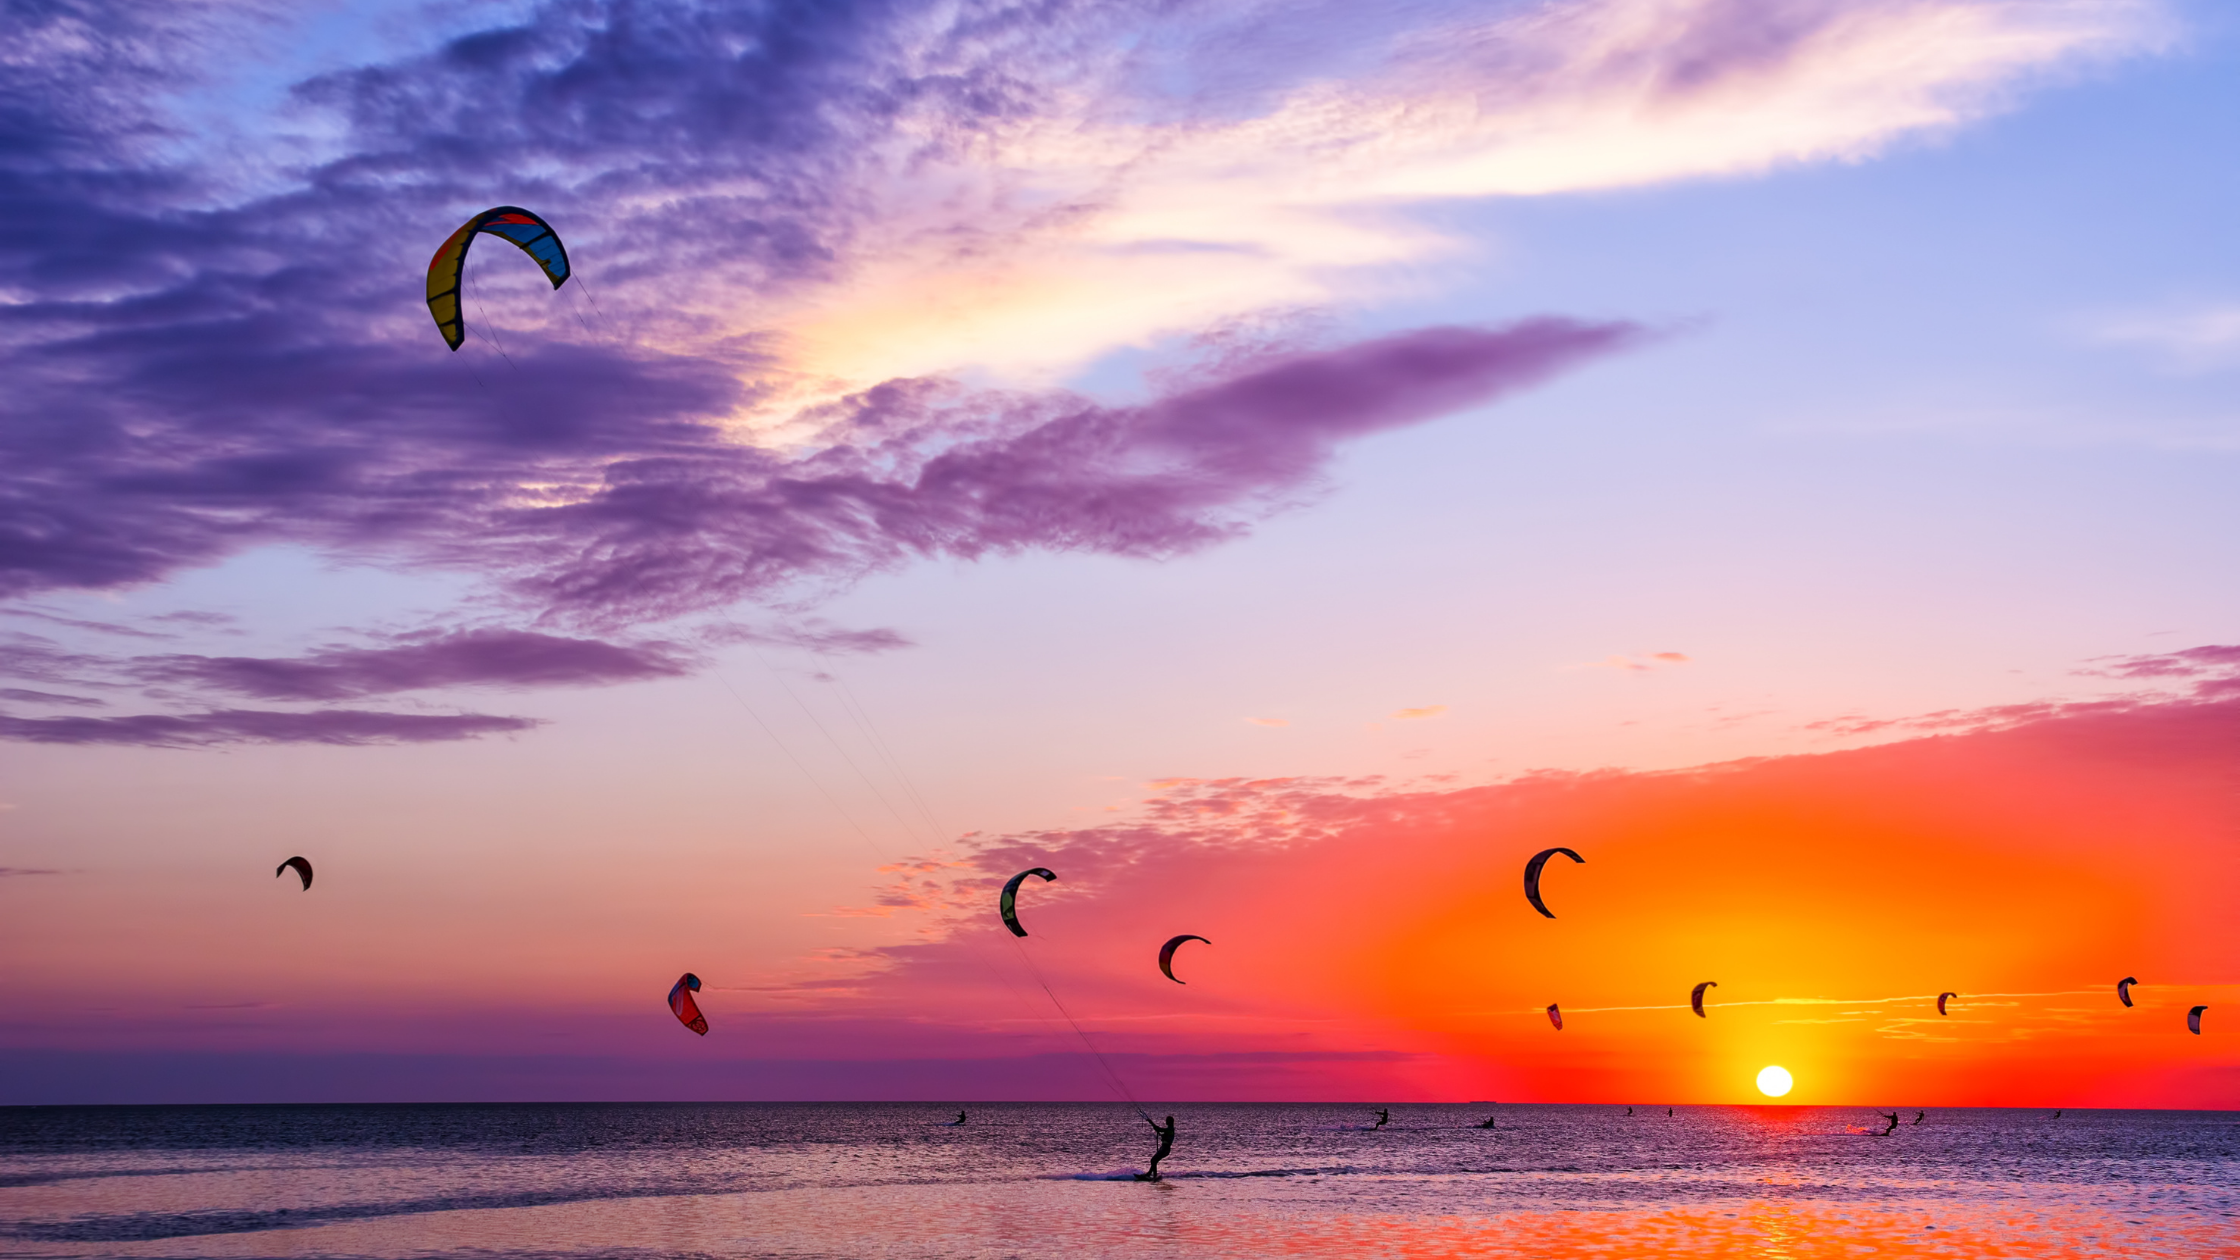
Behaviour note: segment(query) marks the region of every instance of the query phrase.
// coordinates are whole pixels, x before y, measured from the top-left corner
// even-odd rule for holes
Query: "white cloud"
[[[1408,217],[1408,207],[1435,199],[1543,195],[1758,175],[1800,163],[1864,161],[1907,139],[1947,132],[2010,106],[2020,90],[2067,66],[2162,48],[2175,29],[2160,0],[1568,0],[1430,22],[1392,42],[1373,72],[1295,82],[1240,118],[1146,123],[1094,75],[1057,92],[1058,107],[957,161],[917,164],[882,187],[865,266],[783,319],[795,365],[829,383],[978,367],[1005,379],[1047,381],[1107,351],[1264,309],[1359,300],[1425,283],[1421,264],[1471,248]]]
[[[2085,330],[2088,339],[2105,344],[2143,348],[2171,369],[2186,372],[2205,372],[2240,365],[2240,301],[2108,316],[2090,322]]]

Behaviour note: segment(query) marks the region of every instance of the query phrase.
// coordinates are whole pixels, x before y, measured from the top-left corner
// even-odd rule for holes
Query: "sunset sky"
[[[0,18],[0,1102],[765,1098],[1751,1102],[1761,1066],[1785,1064],[1804,1103],[2240,1107],[2240,217],[2240,12],[2211,0],[1052,0],[467,3],[60,0]],[[503,203],[542,213],[565,239],[576,277],[560,290],[493,236],[469,256],[465,346],[448,352],[423,299],[428,255],[470,214]],[[1021,891],[1022,941],[996,921],[997,887],[1030,865],[1059,873]],[[712,1031],[682,1029],[662,998],[689,969]],[[1553,920],[1524,901],[1524,861],[1561,844],[1544,882]],[[309,892],[269,872],[297,852],[317,867]]]

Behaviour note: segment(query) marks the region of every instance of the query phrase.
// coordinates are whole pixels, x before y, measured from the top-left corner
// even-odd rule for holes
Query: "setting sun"
[[[1768,1066],[1761,1070],[1756,1079],[1757,1088],[1768,1097],[1780,1097],[1789,1093],[1793,1086],[1793,1078],[1785,1068],[1778,1066]]]

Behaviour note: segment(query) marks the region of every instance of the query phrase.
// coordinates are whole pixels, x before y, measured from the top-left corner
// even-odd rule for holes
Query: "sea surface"
[[[1121,1104],[967,1104],[968,1123],[951,1126],[955,1109],[922,1104],[576,1104],[0,1108],[0,1256],[359,1257],[1717,1256],[1724,1257],[2240,1257],[2240,1112],[1937,1110],[1883,1138],[1886,1123],[1861,1108],[1679,1107],[1429,1105],[1393,1106],[1382,1130],[1365,1105],[1173,1105],[1180,1132],[1160,1183],[1135,1181],[1155,1143],[1145,1121]]]

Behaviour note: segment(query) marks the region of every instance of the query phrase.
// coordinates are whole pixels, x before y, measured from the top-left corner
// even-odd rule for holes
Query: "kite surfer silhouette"
[[[1175,1117],[1168,1115],[1164,1127],[1145,1118],[1159,1138],[1159,1145],[1150,1162],[1149,1172],[1135,1175],[1137,1180],[1157,1182],[1162,1179],[1158,1169],[1159,1163],[1170,1154],[1176,1131]]]

